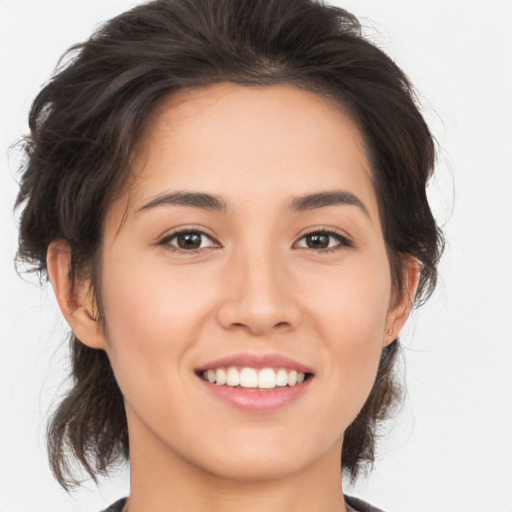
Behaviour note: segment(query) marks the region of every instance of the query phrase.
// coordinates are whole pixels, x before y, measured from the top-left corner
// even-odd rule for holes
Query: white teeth
[[[255,369],[251,368],[243,368],[240,374],[240,385],[243,387],[249,387],[251,388],[258,387],[258,375]]]
[[[258,387],[262,389],[267,389],[276,387],[276,374],[272,368],[265,368],[260,371],[258,377]]]
[[[226,373],[224,369],[220,368],[216,370],[216,384],[219,385],[224,385],[226,382]]]
[[[281,386],[282,387],[287,385],[288,383],[288,372],[284,369],[280,368],[282,369],[279,369],[276,375],[276,382],[277,386]]]
[[[288,384],[289,386],[293,386],[297,384],[297,372],[294,370],[293,370],[288,373]]]
[[[229,386],[238,386],[240,383],[239,373],[236,368],[230,368],[227,370],[226,383]]]
[[[301,384],[305,378],[305,373],[294,370],[288,370],[284,368],[275,369],[271,368],[264,368],[259,371],[253,368],[245,367],[239,370],[235,367],[219,368],[215,370],[211,369],[204,371],[202,374],[203,379],[211,383],[218,385],[226,385],[232,387],[240,386],[246,388],[273,389],[277,387],[292,386]]]

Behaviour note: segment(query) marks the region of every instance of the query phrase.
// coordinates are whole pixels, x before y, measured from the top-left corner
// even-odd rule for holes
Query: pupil
[[[309,248],[323,249],[328,247],[329,245],[329,235],[321,234],[314,234],[312,235],[308,235],[307,240],[307,244]]]
[[[186,234],[182,234],[178,235],[177,243],[180,248],[185,249],[196,249],[200,247],[201,243],[201,234],[197,233],[188,233]]]

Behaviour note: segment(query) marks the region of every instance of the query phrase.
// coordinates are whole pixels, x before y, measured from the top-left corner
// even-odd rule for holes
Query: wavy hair
[[[146,121],[159,100],[178,90],[224,82],[246,85],[290,84],[331,98],[350,113],[363,134],[369,156],[395,290],[403,289],[402,262],[404,254],[417,258],[421,272],[416,304],[426,299],[435,287],[438,261],[443,247],[443,236],[433,217],[426,196],[426,185],[434,169],[435,143],[416,103],[414,91],[405,75],[389,57],[364,37],[358,20],[347,11],[312,0],[155,0],[123,13],[104,24],[87,41],[71,48],[51,79],[34,100],[29,117],[30,134],[24,140],[25,159],[16,206],[21,209],[18,259],[46,277],[46,255],[49,244],[56,239],[66,239],[72,251],[71,276],[87,276],[92,282],[101,321],[101,277],[97,271],[101,245],[103,220],[114,195],[122,189],[130,175],[130,157]],[[92,478],[106,473],[117,461],[129,459],[129,442],[123,399],[105,352],[87,347],[71,332],[72,387],[62,399],[49,422],[47,434],[50,465],[59,483],[67,489],[79,483],[73,472],[73,463],[78,460]],[[396,340],[383,350],[375,384],[365,405],[346,432],[342,454],[343,468],[354,478],[364,465],[373,463],[379,423],[393,410],[401,395],[393,370],[400,343]]]

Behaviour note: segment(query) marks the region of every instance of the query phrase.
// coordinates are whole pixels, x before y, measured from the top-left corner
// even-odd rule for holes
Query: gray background
[[[373,474],[347,490],[364,497],[390,512],[441,512],[512,511],[512,319],[510,291],[512,283],[512,205],[511,196],[512,146],[512,0],[449,1],[398,0],[349,0],[337,3],[359,16],[371,38],[396,59],[419,90],[424,113],[441,147],[437,178],[430,190],[432,204],[447,233],[448,247],[441,268],[441,285],[429,303],[410,318],[403,337],[405,366],[401,368],[407,383],[408,398],[398,419],[390,424]],[[61,390],[66,373],[64,329],[50,289],[21,279],[13,271],[16,231],[12,206],[16,192],[17,155],[7,147],[28,130],[26,120],[31,100],[49,76],[58,58],[68,46],[89,36],[96,24],[137,3],[129,0],[0,0],[0,295],[0,512],[44,512],[95,511],[128,492],[127,469],[99,489],[90,484],[70,497],[58,487],[47,468],[43,428],[49,406]]]

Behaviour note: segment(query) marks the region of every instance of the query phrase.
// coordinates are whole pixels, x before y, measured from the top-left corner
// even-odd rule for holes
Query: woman
[[[117,461],[130,458],[131,494],[109,510],[332,510],[376,510],[342,494],[341,470],[354,477],[373,460],[377,427],[400,396],[392,375],[399,335],[413,304],[425,299],[434,287],[442,240],[426,199],[425,187],[433,169],[434,144],[404,75],[385,54],[362,38],[357,20],[347,12],[308,0],[241,1],[237,0],[156,0],[113,19],[73,52],[73,57],[38,95],[31,111],[26,163],[17,204],[22,206],[19,257],[48,277],[71,330],[74,386],[57,408],[47,431],[50,461],[57,480],[67,488],[77,482],[69,468],[76,458],[92,478],[106,473]]]

